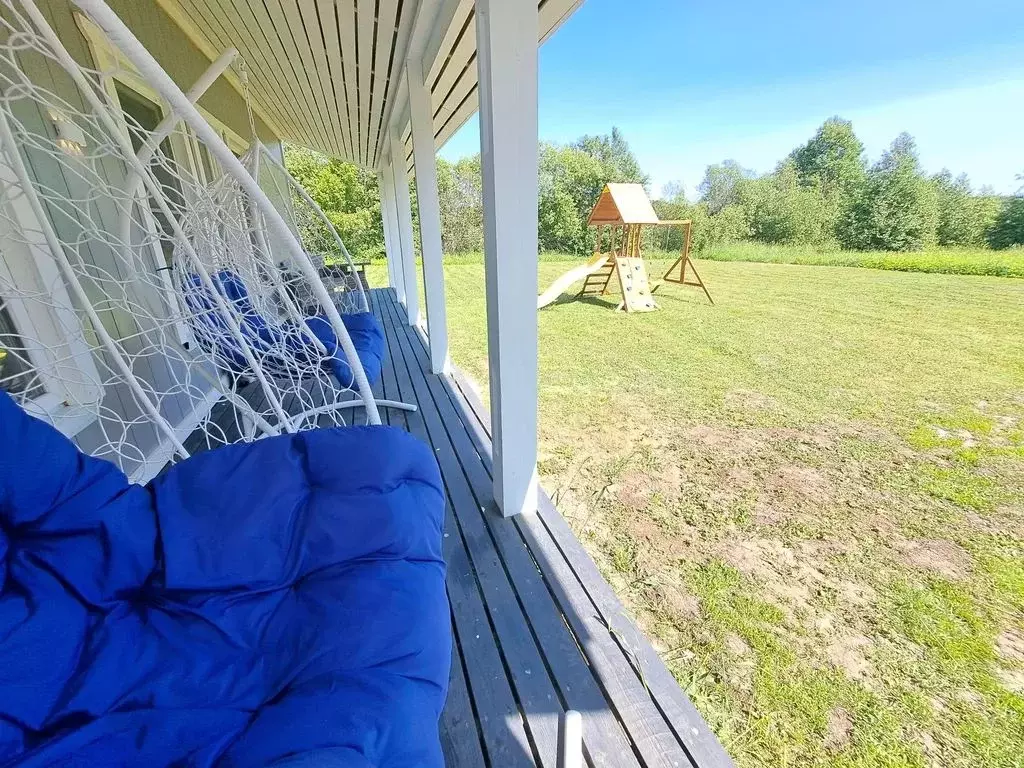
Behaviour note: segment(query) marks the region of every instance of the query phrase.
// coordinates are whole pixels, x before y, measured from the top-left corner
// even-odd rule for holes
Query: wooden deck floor
[[[524,766],[556,767],[558,720],[567,708],[582,713],[585,761],[589,766],[729,766],[731,761],[651,646],[630,619],[584,549],[544,492],[537,513],[506,519],[497,512],[492,494],[490,425],[487,411],[460,372],[440,377],[430,373],[427,351],[419,333],[404,323],[404,312],[390,289],[371,290],[372,308],[385,328],[389,351],[375,395],[418,404],[417,413],[389,410],[381,416],[431,444],[440,465],[448,498],[444,544],[454,643],[450,691],[440,728],[447,765],[452,768]]]

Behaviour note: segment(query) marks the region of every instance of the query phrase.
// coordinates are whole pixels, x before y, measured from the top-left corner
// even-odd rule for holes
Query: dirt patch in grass
[[[1024,633],[1014,628],[1010,628],[1002,631],[996,638],[996,650],[1001,659],[1007,663],[1014,664],[1024,665]]]
[[[938,574],[951,579],[965,579],[971,572],[971,557],[962,547],[951,541],[939,539],[913,540],[897,542],[896,547],[902,554],[903,561],[909,566]]]
[[[664,591],[665,598],[670,609],[677,617],[685,621],[697,620],[700,616],[700,600],[684,588],[677,585],[667,585]]]
[[[840,751],[849,744],[854,726],[851,714],[845,708],[837,707],[830,712],[825,734],[824,747],[828,752],[834,753]]]
[[[647,473],[633,469],[624,473],[614,488],[618,500],[626,509],[639,510],[646,508],[655,489],[651,478]]]
[[[867,678],[871,670],[869,656],[872,643],[871,639],[863,635],[839,633],[830,640],[827,650],[827,657],[834,666],[842,671],[852,680],[861,681]]]

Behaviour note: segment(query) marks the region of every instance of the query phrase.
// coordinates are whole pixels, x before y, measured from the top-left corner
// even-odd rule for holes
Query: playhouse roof
[[[589,225],[620,224],[655,224],[659,222],[658,216],[654,210],[643,186],[638,183],[610,183],[605,186],[587,221]]]

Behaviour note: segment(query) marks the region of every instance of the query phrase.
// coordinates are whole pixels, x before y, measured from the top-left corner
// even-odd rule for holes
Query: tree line
[[[697,189],[698,200],[688,200],[680,183],[668,184],[654,206],[661,218],[693,220],[693,246],[699,252],[720,243],[744,240],[856,250],[914,251],[933,246],[1006,248],[1024,245],[1024,186],[1016,196],[997,196],[989,188],[974,189],[966,175],[944,170],[929,177],[922,169],[913,137],[903,132],[875,163],[870,163],[850,121],[835,117],[826,120],[813,137],[783,158],[771,172],[759,176],[730,159],[710,166]],[[649,188],[650,181],[620,131],[614,127],[609,135],[583,137],[567,145],[542,142],[539,147],[539,250],[589,255],[594,247],[593,234],[586,226],[587,217],[603,186],[610,182],[638,182]],[[329,215],[352,252],[366,258],[383,252],[379,195],[373,174],[303,149],[286,149],[287,166]],[[438,180],[443,246],[446,253],[480,252],[483,247],[483,213],[479,154],[453,162],[438,157]],[[649,246],[678,249],[680,232],[652,232]]]

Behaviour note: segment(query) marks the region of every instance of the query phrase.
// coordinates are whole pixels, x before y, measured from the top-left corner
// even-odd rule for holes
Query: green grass
[[[822,266],[847,266],[899,271],[1011,277],[1024,278],[1024,249],[997,251],[987,249],[963,249],[935,247],[917,252],[898,253],[881,251],[873,252],[846,251],[817,248],[813,246],[770,246],[749,241],[715,246],[700,257],[705,260],[783,263]]]
[[[628,316],[611,311],[616,300],[565,301],[539,312],[541,469],[544,486],[740,766],[1022,766],[1024,744],[1024,282],[998,278],[766,263],[699,261],[698,266],[717,304],[710,307],[696,289],[667,286],[658,294],[661,312]],[[466,258],[445,268],[452,358],[487,389],[483,266]],[[539,280],[544,287],[570,264],[542,260]]]

